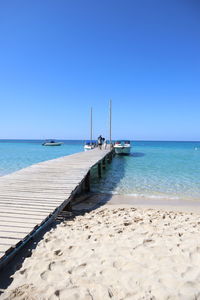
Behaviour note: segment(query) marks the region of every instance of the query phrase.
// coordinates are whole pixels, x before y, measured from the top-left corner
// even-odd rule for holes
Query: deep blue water
[[[100,181],[97,177],[93,180],[92,189],[95,191],[110,193],[125,194],[131,195],[134,197],[163,198],[176,199],[182,198],[187,199],[196,199],[200,200],[200,142],[148,142],[136,141],[132,143],[132,152],[130,156],[122,157],[116,156],[110,166],[109,166]],[[57,147],[45,147],[41,146],[42,141],[12,141],[6,141],[0,140],[0,174],[1,176],[15,171],[35,163],[83,151],[84,141],[64,141],[64,145]]]

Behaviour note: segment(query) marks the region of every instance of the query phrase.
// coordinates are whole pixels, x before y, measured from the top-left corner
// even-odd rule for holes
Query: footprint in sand
[[[55,250],[54,253],[54,255],[59,256],[63,255],[63,252],[59,249],[60,250]]]
[[[27,271],[26,267],[25,269],[19,271],[20,274],[22,275]]]
[[[40,276],[42,280],[46,281],[48,276],[48,271],[45,271],[41,273]]]
[[[144,245],[149,244],[155,243],[155,241],[151,239],[144,239],[143,244],[146,244]]]
[[[82,273],[85,269],[86,266],[87,268],[87,263],[83,263],[79,265],[73,270],[78,273]]]

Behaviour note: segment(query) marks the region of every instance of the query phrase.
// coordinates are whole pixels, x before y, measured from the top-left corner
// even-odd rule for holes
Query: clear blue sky
[[[111,97],[113,101],[113,137],[150,140],[200,140],[200,0],[100,0],[0,0],[0,102],[1,106],[0,129],[0,138],[42,138],[84,139],[89,136],[89,109],[92,104],[94,112],[94,135],[102,134],[108,136],[108,102]]]

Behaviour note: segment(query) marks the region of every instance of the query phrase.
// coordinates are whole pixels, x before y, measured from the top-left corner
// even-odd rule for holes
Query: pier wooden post
[[[98,163],[98,175],[100,179],[101,177],[101,163]]]
[[[106,167],[106,162],[105,157],[102,162],[102,168],[105,169]]]
[[[71,202],[67,202],[69,203],[64,207],[63,211],[72,211],[72,207]]]
[[[108,163],[110,164],[112,160],[112,154],[111,152],[108,156]]]
[[[90,192],[90,170],[86,176],[85,181],[85,192]]]

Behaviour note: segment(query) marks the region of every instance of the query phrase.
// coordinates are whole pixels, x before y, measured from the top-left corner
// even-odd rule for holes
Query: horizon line
[[[157,140],[141,139],[129,139],[130,141],[147,142],[200,142],[200,140]],[[18,139],[14,138],[0,138],[0,141],[43,141],[45,140],[40,138],[36,139],[37,138],[32,139],[22,138]],[[85,141],[89,139],[62,139],[56,138],[51,140],[69,141]],[[127,140],[126,138],[123,138],[119,139],[112,139],[113,141],[120,140]]]

